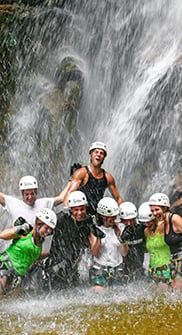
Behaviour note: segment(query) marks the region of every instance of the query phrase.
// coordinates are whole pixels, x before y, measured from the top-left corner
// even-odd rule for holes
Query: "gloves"
[[[16,235],[20,235],[21,237],[21,235],[26,236],[33,228],[30,224],[29,225],[23,217],[18,217],[18,218],[14,223],[15,229],[14,231]]]
[[[134,225],[128,225],[130,226],[126,226],[123,231],[121,235],[118,239],[119,239],[120,243],[125,243],[132,240],[134,235],[135,229]]]
[[[31,230],[32,232],[33,227],[29,224],[27,223],[22,224],[17,226],[15,226],[15,231],[14,229],[15,234],[21,236],[21,235],[26,236]]]
[[[70,207],[64,206],[63,209],[63,213],[65,214],[69,214],[70,213],[69,208]]]
[[[18,219],[14,222],[14,226],[18,226],[23,224],[27,222],[26,221],[23,217],[18,217]]]
[[[97,227],[97,226],[93,224],[91,225],[90,226],[90,230],[93,234],[95,236],[101,239],[105,237],[106,236],[104,232],[102,232],[102,230]]]
[[[79,163],[75,163],[71,166],[70,171],[70,176],[72,176],[76,170],[81,168],[83,166]]]

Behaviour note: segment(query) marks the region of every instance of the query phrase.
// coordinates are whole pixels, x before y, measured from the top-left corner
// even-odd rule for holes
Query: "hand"
[[[83,166],[79,163],[75,163],[71,166],[70,171],[70,176],[72,176],[76,170],[81,168]]]
[[[69,207],[65,206],[63,208],[63,213],[65,214],[69,214],[70,212]]]
[[[31,230],[32,232],[33,227],[29,224],[28,223],[24,223],[24,224],[17,226],[15,226],[15,231],[14,229],[15,234],[21,236],[21,235],[26,236]]]
[[[120,243],[125,243],[132,240],[134,234],[135,228],[133,225],[128,225],[130,226],[126,226],[123,231],[121,235],[118,239],[119,239]]]
[[[102,230],[97,227],[97,226],[93,224],[90,226],[90,230],[93,234],[95,236],[101,239],[105,237],[106,236],[104,232],[102,232]]]
[[[27,222],[26,221],[23,217],[18,217],[14,223],[14,226],[18,226],[23,224]]]

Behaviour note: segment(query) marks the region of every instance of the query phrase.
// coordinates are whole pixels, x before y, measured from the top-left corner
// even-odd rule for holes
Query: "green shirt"
[[[27,236],[16,239],[14,239],[12,243],[5,251],[7,253],[12,264],[14,269],[16,270],[19,275],[24,275],[27,271],[28,269],[40,255],[41,253],[41,246],[36,246],[34,243],[32,233],[31,231]],[[8,268],[8,264],[7,264],[3,255],[0,255],[0,260],[4,261],[4,262]]]
[[[170,262],[170,250],[169,246],[165,243],[164,237],[158,232],[157,231],[156,236],[152,237],[148,233],[146,241],[146,247],[150,255],[149,267],[160,267],[166,264],[167,266]]]

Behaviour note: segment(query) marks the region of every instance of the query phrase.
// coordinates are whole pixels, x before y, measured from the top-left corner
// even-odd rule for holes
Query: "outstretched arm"
[[[113,197],[116,201],[118,204],[119,205],[124,201],[122,197],[120,195],[115,183],[115,180],[112,175],[107,172],[106,171],[106,176],[108,184],[108,187]]]
[[[31,230],[32,232],[33,227],[29,224],[26,221],[25,223],[13,226],[14,227],[8,228],[4,230],[0,233],[0,239],[8,240],[26,236]]]
[[[72,178],[73,175],[75,171],[81,168],[83,166],[79,163],[75,163],[71,166],[70,171],[70,178],[67,184],[64,189],[63,189],[59,195],[54,198],[54,205],[56,206],[62,203],[63,203],[65,197],[68,190],[69,189]]]
[[[65,196],[70,186],[70,180],[68,183],[58,196],[54,197],[54,205],[56,206],[62,203],[63,203]]]
[[[0,193],[0,203],[4,208],[5,204],[5,195],[2,193]]]
[[[0,233],[0,239],[9,240],[20,237],[16,235],[18,234],[15,234],[15,227],[11,227],[13,228],[8,228],[4,230]]]
[[[87,173],[85,168],[83,167],[74,172],[73,176],[64,198],[64,206],[67,206],[67,200],[70,193],[78,189],[81,185],[85,184],[85,178],[87,177]]]

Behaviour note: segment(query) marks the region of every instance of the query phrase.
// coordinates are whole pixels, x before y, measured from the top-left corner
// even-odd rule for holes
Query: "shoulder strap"
[[[89,166],[84,166],[85,170],[86,169],[89,176],[92,176],[92,174],[88,167]],[[102,171],[103,169],[103,178],[105,178],[107,185],[108,183],[106,175],[106,172],[103,168]],[[93,176],[93,178],[94,178],[94,177]]]
[[[84,167],[87,171],[89,173],[90,172],[88,166],[84,166]]]
[[[103,174],[105,179],[107,183],[108,186],[108,182],[105,169],[103,169]]]
[[[171,229],[172,227],[172,217],[174,213],[173,213],[169,215],[169,225]]]

